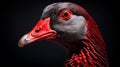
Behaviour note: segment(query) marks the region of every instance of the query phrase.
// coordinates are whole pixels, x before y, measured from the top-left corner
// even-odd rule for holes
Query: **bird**
[[[86,9],[85,9],[81,6],[77,4],[70,2],[57,2],[59,3],[54,3],[47,5],[44,9],[39,21],[37,23],[30,32],[29,32],[20,38],[19,43],[18,41],[18,46],[21,47],[25,46],[26,45],[30,44],[37,41],[47,40],[48,41],[53,42],[60,45],[65,47],[67,51],[67,55],[68,55],[66,60],[64,63],[63,67],[109,67],[107,55],[106,46],[104,39],[96,22],[92,17],[87,11]]]

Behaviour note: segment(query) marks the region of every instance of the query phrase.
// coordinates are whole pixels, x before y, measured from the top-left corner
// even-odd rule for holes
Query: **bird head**
[[[107,58],[106,60],[105,44],[101,34],[96,23],[95,22],[85,9],[80,6],[73,3],[65,2],[61,2],[59,3],[54,3],[47,6],[43,11],[42,15],[40,19],[36,25],[30,32],[26,34],[20,39],[19,44],[18,42],[19,47],[22,47],[33,42],[41,40],[46,40],[61,44],[62,45],[67,48],[69,53],[68,53],[71,58],[72,59],[68,60],[66,64],[65,63],[65,67],[67,66],[67,67],[71,66],[71,65],[76,67],[80,66],[91,67],[97,67],[95,66],[103,67],[104,64],[104,67],[108,67]],[[74,65],[76,64],[77,66]],[[82,59],[79,59],[80,58]]]
[[[26,34],[20,39],[19,44],[18,42],[19,47],[22,47],[23,46],[39,40],[41,40],[60,41],[65,43],[66,42],[73,42],[84,38],[84,37],[87,33],[87,21],[89,20],[88,18],[89,16],[85,9],[84,9],[80,6],[73,3],[65,2],[64,3],[60,2],[61,3],[55,3],[51,4],[44,8],[42,15],[40,19],[36,25],[30,32]]]

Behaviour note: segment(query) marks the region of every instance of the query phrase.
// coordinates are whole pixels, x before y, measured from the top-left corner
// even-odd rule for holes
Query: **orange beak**
[[[57,33],[55,32],[57,31],[52,30],[50,27],[50,18],[47,18],[43,20],[39,20],[39,21],[36,25],[32,30],[33,31],[31,31],[27,34],[24,35],[19,41],[18,46],[21,47],[22,47],[33,42],[40,40],[45,40],[54,39]]]

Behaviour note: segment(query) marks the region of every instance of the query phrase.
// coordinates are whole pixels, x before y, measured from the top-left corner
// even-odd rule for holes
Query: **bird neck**
[[[82,67],[80,66],[91,67],[97,67],[95,66],[102,67],[108,67],[108,64],[106,52],[104,44],[105,43],[101,44],[99,43],[94,41],[92,37],[91,39],[91,37],[87,35],[83,40],[81,40],[74,42],[67,43],[65,44],[64,42],[64,46],[67,48],[68,52],[68,58],[66,62],[65,61],[65,66],[69,66],[67,67],[71,66],[75,66],[78,67],[76,66]]]
[[[103,39],[99,38],[99,36],[92,35],[92,36],[88,34],[88,35],[85,36],[84,39],[72,42],[65,42],[55,41],[58,43],[63,45],[67,50],[67,61],[65,62],[65,66],[75,66],[77,65],[79,66],[92,67],[90,66],[94,67],[98,66],[99,67],[108,67],[107,55],[105,47],[105,43],[104,43]]]

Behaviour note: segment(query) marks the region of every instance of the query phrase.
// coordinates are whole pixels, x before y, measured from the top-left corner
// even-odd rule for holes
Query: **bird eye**
[[[72,16],[72,12],[69,10],[64,10],[60,13],[59,18],[63,20],[67,20],[71,18]]]

